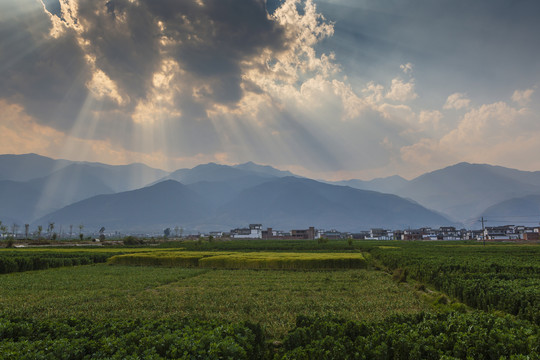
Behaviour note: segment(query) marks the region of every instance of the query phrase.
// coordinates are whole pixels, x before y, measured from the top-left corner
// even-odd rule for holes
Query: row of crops
[[[371,254],[386,266],[392,269],[399,269],[418,281],[428,284],[456,299],[472,307],[483,310],[500,310],[534,322],[540,325],[540,260],[540,247],[536,245],[523,246],[515,245],[498,245],[484,246],[462,245],[442,246],[416,244],[396,247],[382,247],[371,250]]]
[[[501,317],[478,312],[470,314],[450,313],[395,316],[381,322],[367,323],[348,321],[342,319],[298,317],[296,325],[280,342],[268,342],[260,326],[249,323],[231,324],[192,320],[112,320],[97,322],[81,319],[74,319],[58,321],[36,321],[0,318],[0,351],[3,359],[194,359],[202,358],[215,359],[538,359],[540,355],[540,335],[538,327],[528,322],[516,321],[508,316]]]
[[[149,266],[172,266],[223,269],[286,269],[290,270],[305,269],[342,269],[367,268],[366,256],[361,253],[300,253],[268,252],[210,252],[182,251],[151,251],[153,252],[118,255],[109,259],[110,264]]]
[[[51,252],[3,251],[0,254],[0,274],[5,274],[9,273],[36,270],[43,270],[53,268],[68,266],[86,265],[105,262],[112,254],[101,252]]]

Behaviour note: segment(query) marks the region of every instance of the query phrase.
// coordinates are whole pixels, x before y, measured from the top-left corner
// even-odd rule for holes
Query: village
[[[341,232],[335,229],[327,230],[310,227],[306,229],[296,229],[288,231],[276,230],[272,228],[263,229],[262,224],[250,224],[249,227],[232,229],[228,232],[213,231],[206,235],[214,238],[251,239],[303,239],[307,240],[324,239],[333,240],[344,239],[367,240],[403,240],[407,241],[418,240],[474,240],[497,241],[540,241],[540,226],[530,227],[519,225],[510,225],[486,227],[482,230],[457,229],[451,226],[441,227],[437,229],[426,227],[415,229],[391,230],[380,228],[373,228],[368,231],[352,232]]]

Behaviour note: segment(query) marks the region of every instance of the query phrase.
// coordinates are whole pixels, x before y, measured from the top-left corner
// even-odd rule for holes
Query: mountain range
[[[458,163],[458,164],[424,174],[409,181],[393,177],[373,180],[369,182],[351,181],[351,186],[360,189],[366,189],[391,193],[406,198],[411,199],[428,208],[446,215],[451,219],[465,224],[470,225],[481,217],[486,209],[512,199],[527,198],[534,195],[540,195],[540,171],[533,172],[523,171],[497,166],[482,164]],[[540,213],[532,211],[524,211],[519,211],[520,216],[530,218],[538,215],[535,220],[522,219],[522,221],[538,224]],[[500,204],[497,213],[490,212],[491,216],[505,216]]]
[[[509,219],[511,215],[523,219],[540,211],[540,172],[528,172],[491,165],[462,163],[425,174],[411,180],[395,176],[367,181],[354,179],[333,183],[304,178],[288,172],[250,162],[232,166],[211,163],[169,172],[138,164],[116,166],[97,163],[56,160],[34,154],[19,155],[0,155],[0,219],[4,224],[27,223],[34,227],[54,222],[56,226],[83,225],[86,231],[94,231],[104,226],[110,231],[135,232],[151,232],[177,226],[193,232],[232,229],[254,223],[285,230],[306,228],[310,226],[352,232],[377,227],[393,229],[428,226],[473,226],[478,217]]]

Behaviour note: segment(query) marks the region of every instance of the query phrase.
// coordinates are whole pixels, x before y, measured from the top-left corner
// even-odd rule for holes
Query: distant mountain
[[[533,199],[540,194],[540,172],[529,172],[489,165],[461,163],[428,173],[409,181],[397,176],[366,181],[352,179],[335,183],[325,183],[294,176],[292,173],[250,162],[232,166],[210,163],[170,173],[141,164],[133,164],[117,166],[98,163],[55,160],[34,154],[19,155],[0,155],[0,220],[6,223],[29,223],[41,216],[40,221],[58,216],[70,223],[78,221],[91,224],[116,224],[124,229],[135,226],[141,229],[146,225],[161,226],[175,219],[196,229],[244,226],[252,222],[260,222],[268,226],[284,228],[313,226],[357,230],[380,226],[390,228],[444,225],[451,221],[469,225],[479,216],[496,210],[507,215],[535,211]],[[131,210],[151,207],[153,211],[144,222]],[[130,215],[125,218],[119,217],[106,209],[113,209]],[[170,198],[164,193],[173,187],[175,193]],[[177,208],[167,202],[181,203],[181,207]],[[169,209],[172,213],[163,213],[160,209]],[[170,185],[164,187],[156,186],[162,183]]]
[[[0,155],[0,168],[4,169],[3,177],[18,179],[17,184],[0,181],[0,192],[4,194],[0,203],[0,220],[5,219],[19,223],[27,223],[39,217],[73,203],[96,195],[136,189],[164,176],[166,172],[162,170],[154,169],[142,164],[135,164],[116,166],[98,163],[76,162],[65,160],[56,160],[33,154],[23,155]]]
[[[27,154],[19,155],[5,154],[0,156],[0,180],[26,181],[37,178],[46,176],[59,169],[72,163],[71,161],[65,160],[56,160],[35,154]]]
[[[133,230],[144,231],[157,230],[176,225],[193,225],[207,216],[208,206],[202,198],[186,186],[173,180],[168,180],[149,187],[131,191],[107,195],[100,195],[75,203],[41,218],[33,223],[37,224],[45,224],[51,221],[65,226],[83,224],[87,230],[98,229],[103,226],[111,230]]]
[[[93,177],[98,182],[109,188],[114,192],[118,192],[132,190],[146,186],[167,175],[169,173],[162,170],[149,167],[146,165],[137,163],[126,165],[110,165],[99,163],[93,163],[83,162],[81,163],[75,163],[68,166],[61,170],[65,175],[62,176],[67,180],[71,177],[80,177],[84,175]]]
[[[489,226],[494,226],[508,224],[519,225],[538,226],[540,219],[540,195],[531,195],[523,197],[509,199],[488,207],[481,215],[485,218],[486,222]]]
[[[486,208],[499,202],[516,197],[520,197],[531,194],[540,194],[540,172],[527,172],[495,166],[480,164],[461,163],[422,175],[410,181],[406,185],[394,192],[400,196],[413,199],[423,206],[449,215],[453,218],[463,222],[471,218],[476,217]]]
[[[87,165],[77,164],[71,164],[45,177],[32,180],[27,183],[40,195],[35,208],[34,216],[41,216],[47,213],[81,200],[97,195],[114,193],[113,189],[105,184],[105,181],[95,174],[91,167]]]
[[[246,163],[232,166],[235,168],[247,171],[254,173],[259,173],[263,175],[278,177],[297,176],[289,171],[284,171],[276,169],[270,166],[259,165],[252,162],[248,162]]]
[[[253,171],[246,169],[238,168],[226,165],[223,165],[212,163],[205,164],[199,165],[191,169],[179,169],[169,174],[165,179],[175,180],[187,185],[203,181],[212,182],[238,180],[244,178],[253,178],[256,183],[276,176],[260,171]]]
[[[388,177],[372,179],[373,180],[362,180],[354,179],[335,182],[333,184],[348,186],[359,189],[375,191],[385,193],[396,193],[400,189],[405,186],[408,182],[407,180],[397,175]]]
[[[0,221],[1,221],[8,226],[14,223],[21,225],[33,219],[41,194],[41,193],[27,183],[8,180],[2,180],[0,183]]]
[[[36,223],[46,223],[50,221],[65,225],[83,223],[86,227],[97,228],[104,226],[112,230],[156,230],[177,225],[187,229],[203,231],[216,230],[224,230],[253,223],[262,223],[266,226],[287,230],[312,226],[354,231],[374,227],[397,228],[424,226],[438,226],[452,224],[449,220],[412,202],[393,195],[355,189],[348,187],[324,184],[317,181],[293,177],[271,178],[266,182],[241,191],[223,205],[219,206],[230,192],[228,182],[199,182],[187,186],[173,180],[164,181],[138,190],[108,195],[101,195],[73,204],[39,219]],[[214,200],[218,197],[223,197],[218,201]]]
[[[244,191],[220,210],[216,223],[241,224],[252,222],[260,222],[274,227],[287,229],[313,226],[325,228],[335,228],[346,231],[356,231],[373,227],[400,228],[423,226],[439,226],[451,223],[448,219],[421,206],[397,196],[369,191],[354,189],[350,187],[325,184],[314,180],[304,179],[293,177],[286,177],[269,181]]]

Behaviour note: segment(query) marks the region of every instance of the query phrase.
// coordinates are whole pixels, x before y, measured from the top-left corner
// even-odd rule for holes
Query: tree
[[[83,236],[83,231],[84,225],[83,224],[79,224],[79,226],[78,226],[80,231],[79,233],[79,237],[82,242],[84,235]]]
[[[41,240],[42,230],[43,232],[43,227],[42,225],[38,225],[37,230],[38,228],[38,240]]]
[[[19,225],[15,223],[13,223],[11,229],[12,227],[12,237],[15,238],[16,238],[17,233],[19,228]]]
[[[164,231],[164,237],[167,238],[170,236],[171,230],[170,228],[166,228]]]
[[[53,232],[55,225],[55,223],[54,222],[50,222],[48,226],[48,229],[49,239],[52,239]]]
[[[8,230],[7,226],[2,224],[1,220],[0,223],[0,232],[1,232],[3,237],[5,237]]]
[[[72,238],[73,226],[74,225],[70,224],[70,240]]]
[[[101,227],[99,231],[100,235],[99,236],[100,241],[104,241],[105,239],[104,230],[105,232],[105,227]]]

